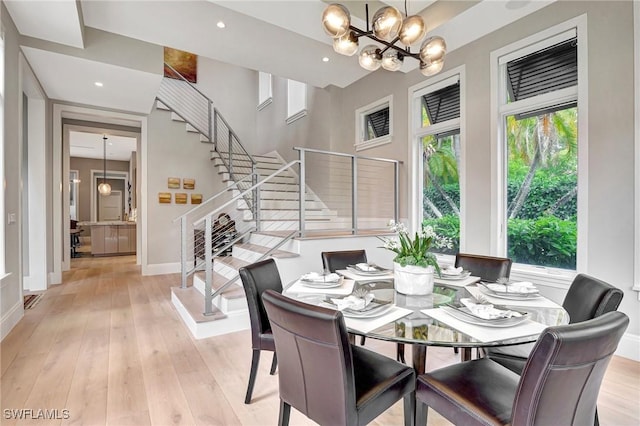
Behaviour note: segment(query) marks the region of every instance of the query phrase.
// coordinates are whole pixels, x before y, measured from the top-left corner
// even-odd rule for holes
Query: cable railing
[[[261,211],[263,202],[260,192],[261,188],[284,175],[289,176],[289,170],[300,162],[296,160],[285,165],[258,182],[256,174],[247,176],[175,219],[174,222],[180,222],[181,242],[181,287],[186,289],[189,276],[200,270],[204,270],[204,315],[211,315],[213,311],[213,299],[237,281],[239,274],[227,280],[214,291],[213,287],[214,275],[214,262],[221,257],[229,254],[234,244],[245,240],[253,232],[262,230]],[[278,243],[261,255],[260,260],[267,257],[300,232],[296,222],[294,228]],[[244,188],[248,182],[255,182]]]
[[[156,98],[195,129],[214,145],[214,149],[227,169],[231,180],[237,181],[248,175],[256,173],[256,162],[241,143],[238,137],[218,110],[213,105],[213,101],[192,84],[169,64],[165,63],[165,71],[168,76],[163,78]]]
[[[313,236],[314,234],[333,233],[359,234],[386,231],[389,219],[399,220],[398,204],[399,172],[400,161],[396,160],[364,156],[298,147],[294,147],[299,153],[301,186],[306,186],[308,190],[302,193],[299,200],[300,236]],[[323,223],[313,220],[313,205],[309,205],[308,200],[311,196],[322,201],[322,207],[334,214],[334,219]]]

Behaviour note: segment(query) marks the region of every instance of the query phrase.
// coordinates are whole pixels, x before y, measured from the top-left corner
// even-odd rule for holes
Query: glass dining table
[[[364,278],[352,280],[344,278],[343,288],[306,288],[300,280],[290,283],[283,292],[286,296],[315,305],[338,308],[342,300],[348,297],[368,295],[368,299],[381,306],[371,309],[371,315],[356,313],[349,315],[350,309],[342,309],[348,331],[352,334],[411,346],[413,367],[418,375],[424,373],[428,346],[459,348],[462,360],[469,360],[474,348],[514,345],[535,342],[542,330],[548,326],[568,323],[568,315],[561,306],[541,296],[531,300],[507,300],[486,296],[480,291],[481,285],[475,283],[462,286],[455,282],[437,280],[432,294],[420,296],[410,296],[395,292],[393,279]],[[460,304],[462,298],[485,303],[500,303],[493,306],[503,309],[513,309],[522,319],[512,323],[499,321],[495,324],[475,321],[456,314],[455,309],[464,306]]]

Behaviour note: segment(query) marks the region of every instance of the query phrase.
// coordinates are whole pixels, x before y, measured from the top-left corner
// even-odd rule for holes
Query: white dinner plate
[[[324,289],[335,288],[341,286],[343,283],[343,277],[340,277],[340,279],[336,281],[332,281],[310,280],[300,279],[301,284],[306,287]]]
[[[441,274],[440,279],[449,280],[461,280],[466,278],[470,276],[472,272],[468,271],[463,271],[463,272],[457,275],[447,275],[443,273]]]
[[[540,298],[542,296],[538,293],[527,293],[505,292],[498,292],[490,289],[480,282],[477,287],[481,293],[490,296],[502,299],[513,300],[528,300]]]
[[[350,265],[346,267],[347,270],[356,274],[366,276],[379,276],[386,275],[392,272],[392,271],[385,269],[379,267],[374,265],[369,265],[377,269],[370,271],[365,271],[351,265]]]
[[[490,327],[508,327],[516,325],[527,320],[527,314],[525,313],[521,316],[515,316],[507,318],[485,319],[477,316],[473,314],[465,308],[458,308],[447,306],[441,306],[440,309],[445,309],[448,314],[461,321],[472,324]]]
[[[378,304],[378,306],[369,309],[365,308],[364,310],[360,311],[355,310],[347,309],[342,310],[343,316],[351,318],[363,319],[368,318],[373,318],[378,317],[385,314],[395,306],[393,303],[387,303],[385,304]]]

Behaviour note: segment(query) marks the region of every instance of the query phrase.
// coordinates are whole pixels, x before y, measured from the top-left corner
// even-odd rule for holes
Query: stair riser
[[[279,164],[281,166],[282,164],[280,160],[274,157],[270,157],[257,155],[253,155],[252,157],[256,162],[267,163]],[[215,152],[215,157],[221,158],[228,159],[229,157],[227,152],[222,152],[221,154],[217,152]],[[233,156],[242,156],[242,154],[238,154],[234,153]]]
[[[282,220],[286,219],[291,220],[296,220],[300,217],[298,211],[288,210],[261,210],[261,220]],[[331,220],[337,216],[337,212],[325,211],[319,211],[308,212],[304,217],[308,220]],[[253,221],[253,216],[251,212],[246,209],[243,213],[243,219],[246,221]]]
[[[273,200],[261,200],[260,208],[263,210],[293,210],[297,211],[299,208],[299,201]],[[323,203],[312,201],[305,201],[305,208],[308,210],[320,210],[324,209]],[[248,206],[244,200],[238,200],[237,208],[241,210],[247,210]]]
[[[240,312],[248,309],[247,306],[246,298],[234,298],[228,299],[223,295],[219,295],[213,299],[213,305],[217,307],[221,312],[226,313]],[[193,285],[202,295],[204,305],[205,284],[203,280],[196,276],[193,281]]]
[[[263,234],[253,233],[250,238],[250,243],[267,247],[273,247],[280,243],[283,238],[274,236],[267,235]],[[280,247],[280,249],[294,253],[299,253],[299,240],[290,240]]]
[[[269,170],[274,171],[280,169],[281,165],[277,163],[260,162],[256,162],[256,168],[259,170]],[[234,159],[234,166],[237,165],[240,167],[251,169],[253,164],[247,160],[240,160]],[[225,166],[226,164],[220,157],[216,155],[212,157],[215,166]]]
[[[297,184],[297,180],[293,177],[279,176],[275,176],[268,181],[271,183],[278,183],[293,184]],[[228,172],[219,173],[224,181],[232,180]],[[247,174],[240,173],[238,174],[234,171],[237,178],[244,178]]]
[[[298,191],[299,186],[297,184],[285,183],[265,183],[260,187],[262,192],[267,192],[271,191],[280,192],[293,193],[298,194],[299,190]],[[231,186],[234,183],[230,182]]]

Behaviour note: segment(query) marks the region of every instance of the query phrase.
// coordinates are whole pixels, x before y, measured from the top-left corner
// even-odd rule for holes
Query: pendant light
[[[106,144],[107,138],[105,134],[103,137],[103,170],[104,168],[103,181],[98,186],[99,193],[103,196],[107,196],[111,194],[111,186],[106,180]]]

